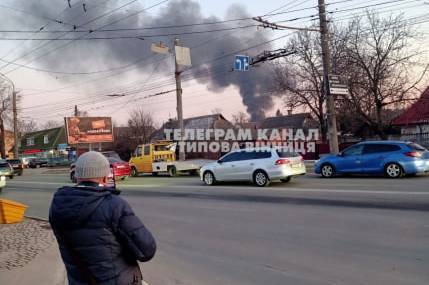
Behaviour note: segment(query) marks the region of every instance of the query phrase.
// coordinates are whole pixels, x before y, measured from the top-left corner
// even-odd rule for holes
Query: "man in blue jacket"
[[[110,170],[109,162],[101,153],[89,151],[80,156],[75,165],[75,175],[78,181],[77,185],[73,187],[62,187],[55,194],[50,209],[49,220],[58,242],[62,258],[66,268],[70,285],[117,285],[142,284],[142,277],[138,261],[144,262],[148,261],[154,256],[156,249],[156,244],[152,235],[135,215],[127,202],[118,196],[118,192],[106,187]]]

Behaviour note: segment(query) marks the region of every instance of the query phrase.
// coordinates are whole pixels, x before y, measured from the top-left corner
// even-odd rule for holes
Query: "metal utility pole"
[[[180,141],[183,142],[184,140],[184,127],[183,114],[182,95],[181,76],[181,72],[180,67],[177,61],[177,56],[175,52],[175,72],[176,88],[177,110],[177,115],[178,119],[179,127],[181,131],[181,136]],[[179,159],[180,161],[184,161],[186,157],[185,158],[185,153],[180,147],[179,149]],[[177,37],[174,42],[175,47],[176,46],[180,46],[180,41]]]
[[[79,113],[78,111],[78,107],[79,106],[75,105],[74,110],[74,116],[77,117],[78,117]]]
[[[324,93],[326,100],[328,131],[329,142],[330,148],[330,152],[335,154],[339,153],[338,140],[337,125],[335,111],[335,104],[333,95],[330,93],[329,80],[329,75],[331,72],[331,65],[330,52],[328,38],[328,29],[326,15],[326,9],[324,0],[318,0],[319,12],[320,25],[321,41],[322,49],[323,71],[323,77]]]
[[[12,104],[13,102],[13,122],[14,140],[14,158],[18,158],[19,156],[18,142],[18,138],[17,113],[17,92],[15,92],[14,85],[12,85],[13,87],[12,91],[13,93]]]

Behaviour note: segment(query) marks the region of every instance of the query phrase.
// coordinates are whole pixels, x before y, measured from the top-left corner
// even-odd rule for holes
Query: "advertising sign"
[[[113,131],[112,122],[110,117],[66,117],[65,120],[68,144],[72,145],[82,143],[90,143],[113,142]]]

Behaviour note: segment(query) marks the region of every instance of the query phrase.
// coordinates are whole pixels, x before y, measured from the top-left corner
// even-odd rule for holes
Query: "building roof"
[[[308,113],[296,113],[298,114],[293,114],[289,115],[272,117],[264,119],[261,125],[261,128],[265,129],[286,128],[295,129],[299,129],[308,127],[310,127],[306,125],[306,121],[310,120],[312,121],[313,120],[310,114]]]
[[[418,101],[411,105],[408,109],[395,119],[393,121],[393,125],[401,126],[406,125],[426,124],[429,123],[429,87],[424,91]]]
[[[210,114],[212,115],[207,115],[195,117],[188,118],[184,119],[184,127],[190,129],[202,129],[213,128],[215,123],[220,120],[225,121],[227,121],[223,115],[221,114]],[[167,128],[174,129],[179,127],[178,125],[178,121],[176,120],[170,120],[164,124],[163,128]]]
[[[227,128],[233,128],[233,125],[227,120],[225,118],[222,114],[210,114],[212,115],[207,115],[189,118],[184,119],[184,129],[209,129],[222,128],[226,129]],[[177,120],[170,120],[163,124],[163,125],[160,129],[154,132],[151,137],[151,140],[159,140],[164,138],[164,129],[178,129],[179,125]]]
[[[20,149],[23,150],[33,149],[44,150],[48,150],[57,148],[58,144],[68,143],[67,141],[64,127],[51,128],[53,129],[42,130],[25,134],[21,139],[21,145]],[[34,145],[27,145],[27,138],[34,138]],[[44,144],[44,137],[46,134],[48,137],[48,143]]]

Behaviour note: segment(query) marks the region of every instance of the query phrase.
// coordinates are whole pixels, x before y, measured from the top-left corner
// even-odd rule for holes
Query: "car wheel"
[[[156,177],[157,175],[158,177],[158,172],[152,172],[152,176]]]
[[[21,172],[17,174],[19,175],[17,176],[22,176],[23,173]]]
[[[330,164],[325,164],[321,166],[321,173],[322,177],[327,178],[331,178],[335,175],[335,171],[333,166]]]
[[[75,172],[73,172],[75,171],[71,172],[70,176],[70,180],[74,183],[77,183],[77,180],[75,176]]]
[[[287,183],[291,181],[292,177],[289,177],[279,180],[283,183]]]
[[[124,176],[120,178],[122,181],[126,180],[128,177],[129,176]]]
[[[254,174],[253,177],[254,183],[259,187],[264,187],[269,185],[270,183],[269,177],[268,176],[265,172],[261,170],[257,170]]]
[[[395,163],[390,163],[386,165],[385,169],[385,173],[387,177],[392,178],[399,178],[403,176],[404,172],[402,168],[399,164]]]
[[[210,171],[206,171],[203,176],[203,180],[206,185],[211,186],[216,184],[216,180],[213,173]]]
[[[136,168],[134,167],[132,167],[131,172],[131,176],[136,177],[139,175],[139,174]]]
[[[12,179],[14,178],[14,175],[10,175],[9,178]]]
[[[194,170],[189,171],[189,175],[194,176],[198,176],[199,175],[199,171],[194,169]]]
[[[174,177],[177,176],[177,171],[176,167],[172,166],[168,168],[168,172],[170,176],[170,177]]]

